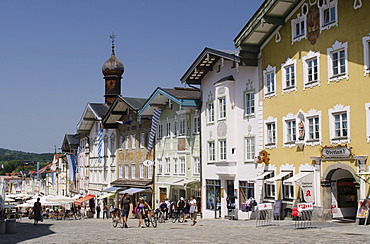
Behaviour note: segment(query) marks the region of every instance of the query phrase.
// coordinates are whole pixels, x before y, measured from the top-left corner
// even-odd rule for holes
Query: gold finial
[[[115,42],[116,36],[113,31],[112,35],[109,36],[110,40],[111,38],[112,44],[112,55],[115,55],[114,49],[115,47]]]

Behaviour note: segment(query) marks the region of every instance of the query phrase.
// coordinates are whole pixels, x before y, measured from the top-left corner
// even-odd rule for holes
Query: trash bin
[[[0,235],[6,234],[5,233],[6,228],[4,227],[6,227],[5,222],[4,220],[0,220]]]
[[[6,233],[8,234],[12,234],[16,233],[16,220],[14,219],[7,219],[6,222]]]

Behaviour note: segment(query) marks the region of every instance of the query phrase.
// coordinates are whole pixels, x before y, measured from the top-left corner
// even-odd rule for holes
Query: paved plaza
[[[110,220],[96,219],[70,220],[47,220],[35,227],[32,221],[27,219],[22,219],[17,225],[17,234],[10,234],[0,235],[0,243],[111,243],[224,243],[370,243],[370,226],[357,225],[354,223],[345,223],[329,221],[316,221],[312,223],[315,228],[307,229],[294,229],[294,223],[290,220],[286,220],[277,222],[273,222],[274,226],[260,227],[256,227],[256,220],[251,220],[246,221],[240,220],[211,220],[199,219],[197,226],[190,226],[190,220],[186,223],[173,223],[169,221],[165,223],[159,224],[157,228],[138,228],[138,219],[129,219],[129,229],[113,228]]]

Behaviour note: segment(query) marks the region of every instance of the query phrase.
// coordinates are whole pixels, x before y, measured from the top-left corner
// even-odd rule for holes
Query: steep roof
[[[77,126],[77,132],[81,134],[88,133],[89,133],[91,129],[95,122],[96,121],[100,121],[104,118],[108,111],[110,107],[110,106],[104,103],[88,103],[80,120]]]
[[[125,97],[121,97],[121,96],[119,97],[123,100],[134,109],[137,110],[141,108],[145,103],[148,100],[144,98],[139,98]]]
[[[192,88],[188,88],[176,87],[172,89],[161,89],[169,94],[179,99],[200,99],[200,90],[198,89]]]
[[[103,118],[105,116],[109,109],[109,105],[108,105],[104,103],[89,103],[89,104],[91,108],[96,114],[98,117]]]

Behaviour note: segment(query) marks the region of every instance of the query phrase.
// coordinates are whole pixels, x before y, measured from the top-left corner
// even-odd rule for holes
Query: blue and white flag
[[[78,145],[77,154],[77,167],[78,171],[76,172],[81,172],[80,155],[81,151],[81,150],[79,146]]]
[[[69,170],[70,181],[74,181],[75,177],[76,171],[75,156],[73,155],[66,155],[67,159]]]
[[[159,123],[160,115],[162,110],[160,109],[154,109],[154,113],[153,113],[151,129],[149,137],[148,148],[148,154],[150,154],[153,147],[153,143],[155,138],[156,131]]]
[[[103,133],[103,129],[101,127],[98,132],[98,163],[100,164],[102,160],[101,156],[102,146]]]

